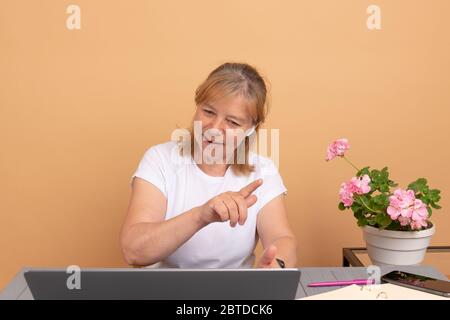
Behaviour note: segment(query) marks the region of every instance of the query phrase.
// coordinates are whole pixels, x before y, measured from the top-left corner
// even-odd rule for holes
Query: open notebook
[[[450,300],[450,298],[445,298],[445,297],[399,286],[391,284],[382,284],[378,285],[363,286],[353,285],[324,293],[306,297],[297,300],[387,300]]]

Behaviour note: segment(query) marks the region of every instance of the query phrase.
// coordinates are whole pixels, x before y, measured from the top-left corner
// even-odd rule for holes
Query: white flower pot
[[[401,231],[383,230],[369,226],[363,226],[363,237],[366,242],[368,254],[373,264],[381,266],[382,265],[415,265],[419,264],[423,261],[426,250],[429,245],[431,237],[435,232],[435,227],[434,224],[431,228],[419,231]]]

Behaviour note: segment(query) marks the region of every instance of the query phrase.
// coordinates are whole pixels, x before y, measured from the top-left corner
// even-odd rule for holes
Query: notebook
[[[296,300],[446,300],[450,301],[450,299],[445,297],[399,286],[391,284],[382,284],[380,285],[361,286],[353,285],[323,293],[298,299]]]

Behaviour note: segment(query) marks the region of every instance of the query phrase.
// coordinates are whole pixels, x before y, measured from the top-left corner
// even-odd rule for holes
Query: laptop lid
[[[300,278],[300,269],[294,269],[140,269],[81,269],[79,276],[80,290],[70,285],[72,273],[67,273],[65,269],[38,269],[30,270],[24,273],[25,278],[34,299],[124,299],[181,300],[262,300],[294,299]]]

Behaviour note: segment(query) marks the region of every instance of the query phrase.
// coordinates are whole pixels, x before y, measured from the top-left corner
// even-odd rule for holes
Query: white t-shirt
[[[170,219],[206,202],[215,196],[228,191],[238,191],[243,187],[259,178],[263,178],[263,183],[254,193],[257,197],[257,202],[248,209],[248,217],[243,226],[237,224],[235,228],[230,227],[229,222],[217,222],[209,224],[200,230],[161,263],[159,267],[200,268],[252,268],[255,258],[253,252],[256,245],[256,224],[257,216],[262,207],[279,195],[288,193],[286,189],[276,167],[270,159],[251,152],[249,156],[249,162],[255,165],[255,171],[248,176],[236,176],[230,166],[223,177],[209,176],[201,170],[190,156],[181,157],[177,143],[171,141],[163,144],[156,145],[148,149],[141,160],[137,169],[132,177],[139,177],[153,184],[163,193],[167,200],[167,208],[165,220]]]

